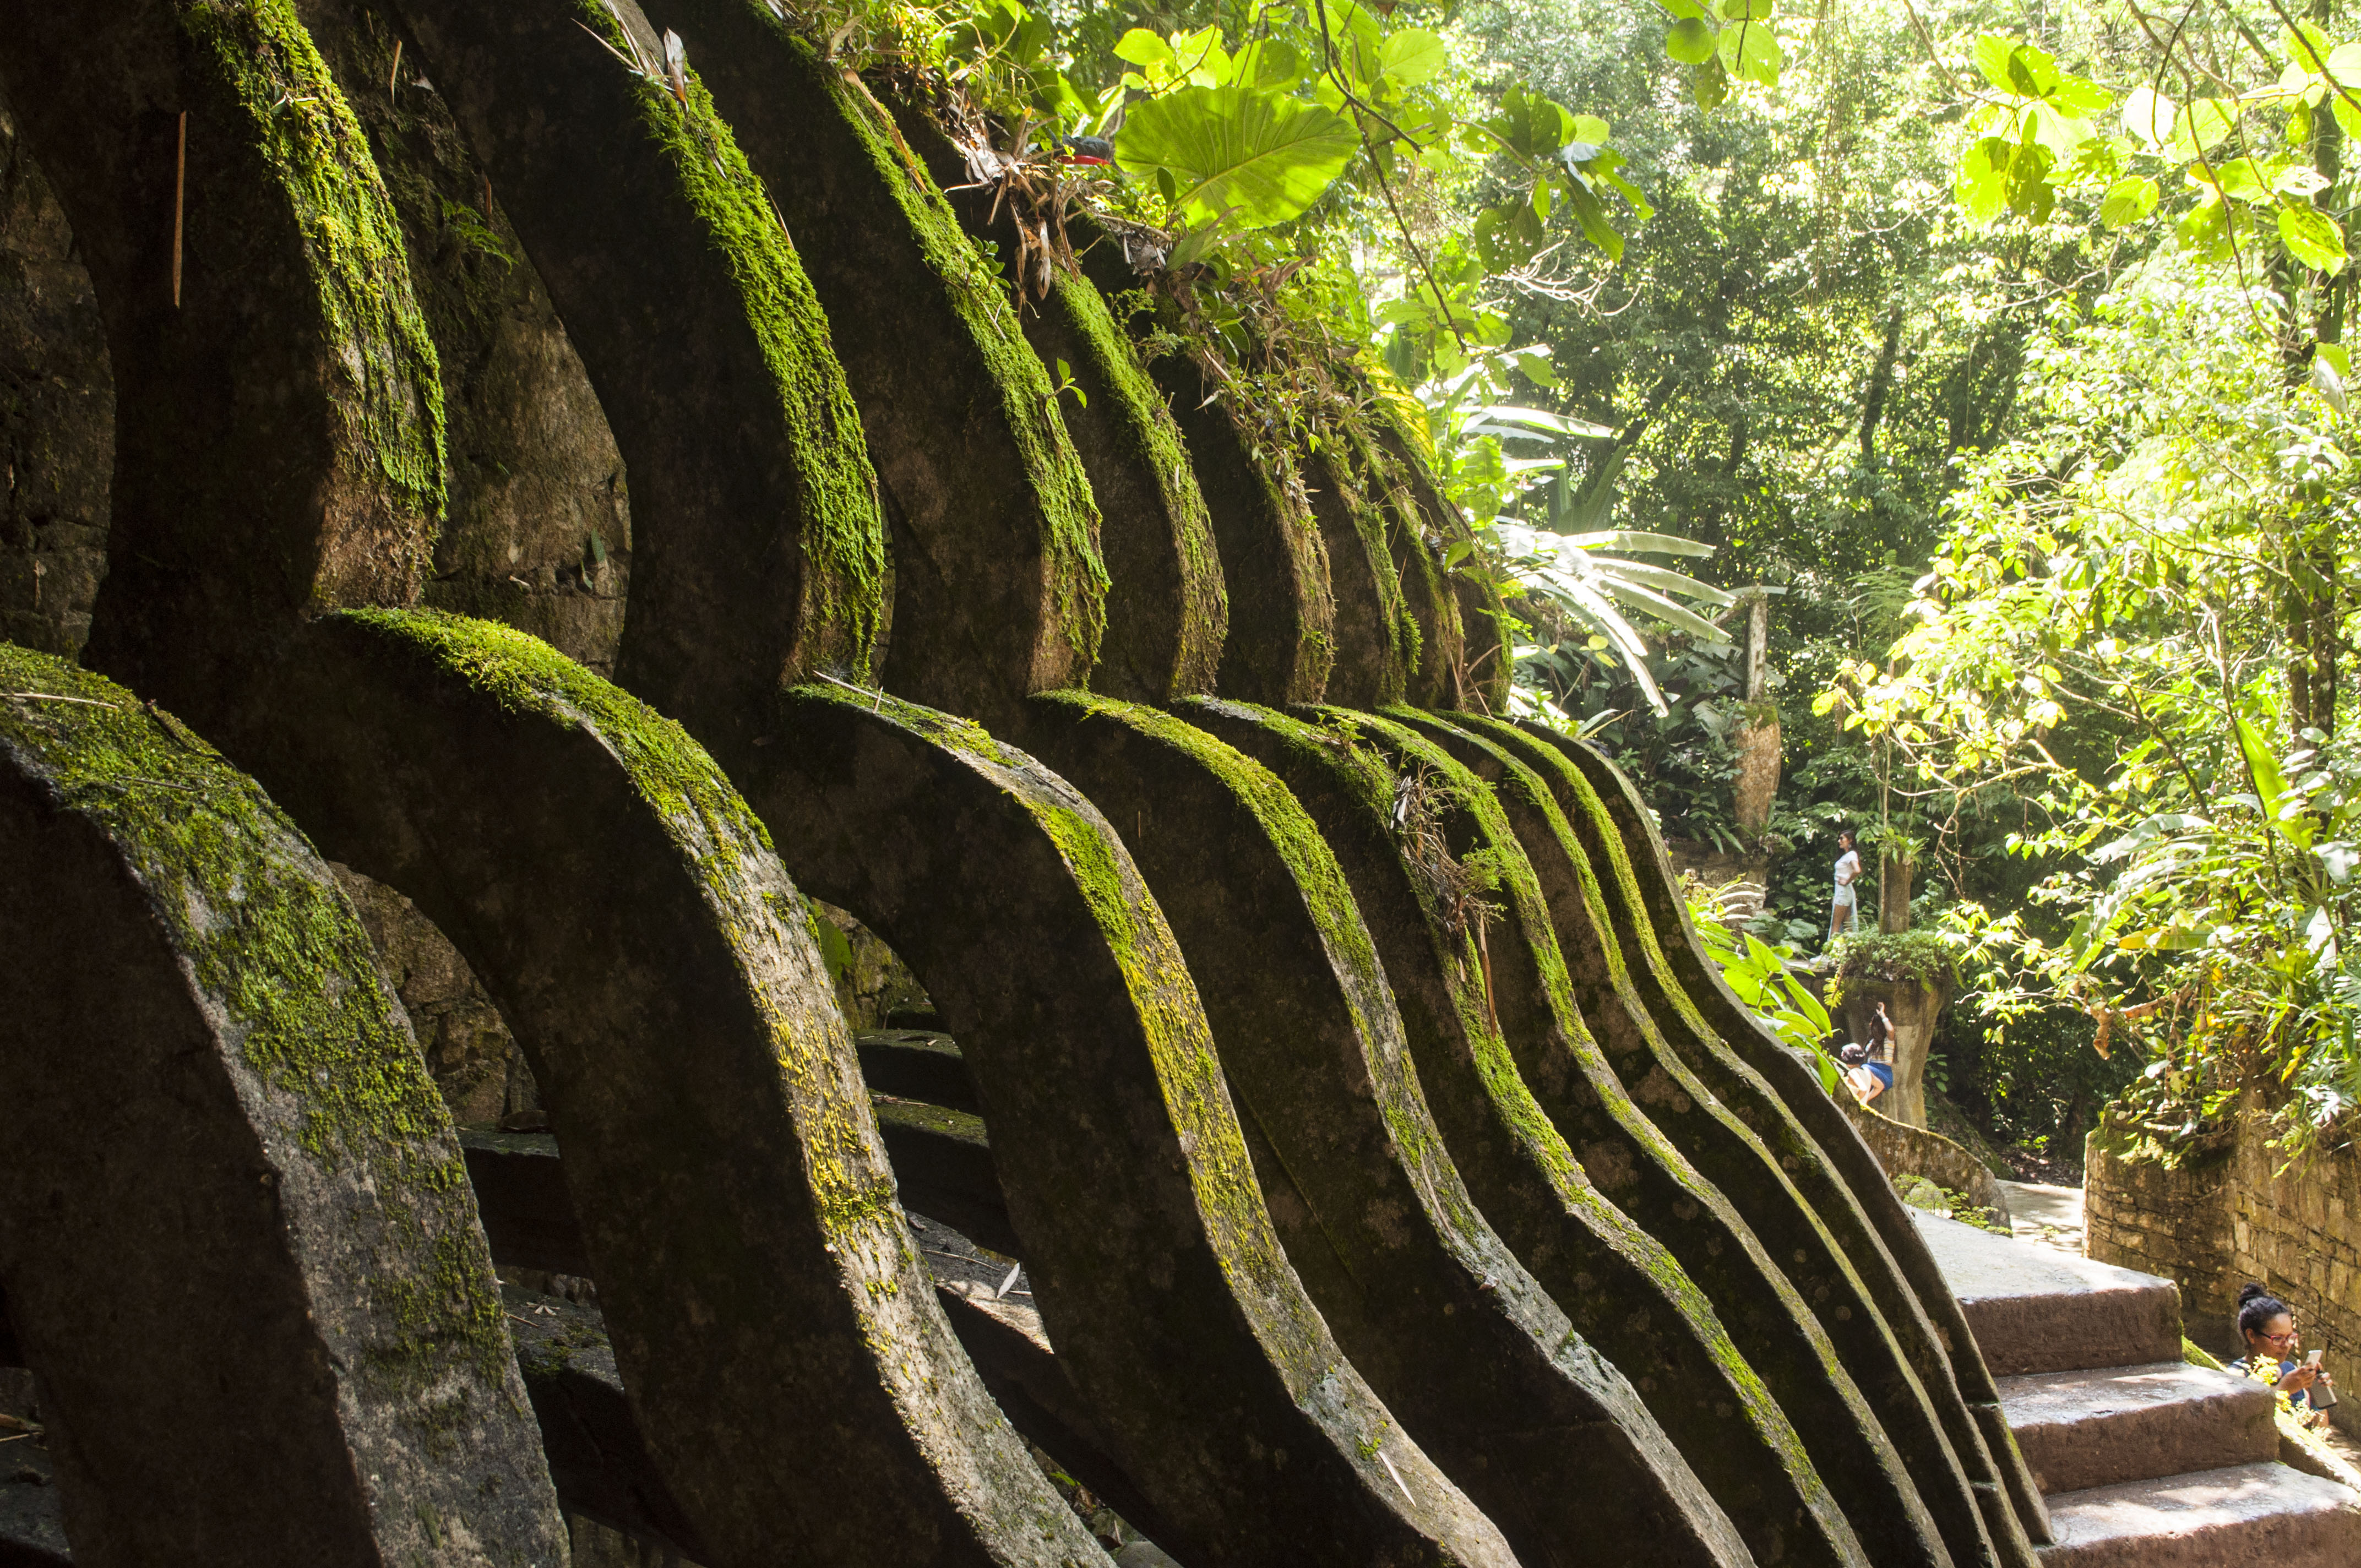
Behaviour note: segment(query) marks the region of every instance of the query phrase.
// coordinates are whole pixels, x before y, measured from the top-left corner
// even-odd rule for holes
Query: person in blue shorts
[[[1894,1086],[1893,1053],[1894,1028],[1883,1001],[1876,1003],[1860,1058],[1849,1068],[1847,1078],[1861,1104],[1867,1105]]]

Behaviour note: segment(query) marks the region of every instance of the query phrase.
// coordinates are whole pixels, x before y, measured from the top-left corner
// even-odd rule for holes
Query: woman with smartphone
[[[2313,1425],[2327,1420],[2326,1410],[2337,1402],[2330,1374],[2319,1365],[2323,1353],[2314,1349],[2300,1363],[2296,1358],[2299,1343],[2290,1309],[2258,1283],[2248,1283],[2240,1292],[2235,1322],[2248,1354],[2231,1364],[2231,1369],[2271,1383],[2289,1397],[2299,1420]]]

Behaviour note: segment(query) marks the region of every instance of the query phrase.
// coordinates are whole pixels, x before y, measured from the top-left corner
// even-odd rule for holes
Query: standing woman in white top
[[[1861,860],[1855,849],[1853,836],[1849,832],[1840,832],[1839,839],[1840,853],[1835,866],[1829,935],[1832,939],[1849,931],[1854,925],[1858,901],[1854,884],[1861,872]]]

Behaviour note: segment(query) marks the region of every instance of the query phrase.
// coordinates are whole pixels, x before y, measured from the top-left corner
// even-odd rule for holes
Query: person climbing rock
[[[1848,831],[1839,835],[1839,856],[1835,866],[1829,935],[1831,940],[1851,929],[1855,923],[1858,899],[1854,884],[1861,874],[1862,861],[1856,850],[1853,836]]]
[[[2235,1321],[2247,1354],[2230,1364],[2230,1369],[2267,1382],[2290,1398],[2297,1419],[2308,1425],[2325,1423],[2327,1409],[2337,1402],[2331,1375],[2318,1365],[2319,1353],[2300,1363],[2296,1358],[2300,1343],[2290,1308],[2258,1283],[2247,1283],[2240,1292]]]

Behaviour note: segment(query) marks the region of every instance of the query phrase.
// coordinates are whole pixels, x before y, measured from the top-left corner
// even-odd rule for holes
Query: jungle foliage
[[[1934,1076],[2003,1137],[2074,1136],[2128,1082],[2151,1123],[2197,1127],[2227,1093],[2268,1084],[2301,1135],[2336,1126],[2361,1092],[2361,962],[2345,956],[2361,772],[2351,731],[2354,481],[2346,391],[2348,137],[2361,128],[2361,15],[2340,0],[2204,0],[2168,13],[2132,0],[1621,0],[1577,8],[1562,0],[810,0],[788,13],[845,66],[936,104],[976,174],[1020,212],[1019,295],[1071,264],[1075,233],[1104,233],[1133,260],[1158,353],[1185,355],[1276,463],[1375,420],[1411,427],[1464,515],[1431,544],[1453,570],[1497,584],[1518,623],[1516,708],[1585,733],[1632,769],[1672,836],[1772,864],[1767,907],[1731,964],[1822,940],[1836,828],[1861,833],[1880,927],[1949,942],[1961,981]],[[1784,769],[1767,822],[1740,826],[1732,795],[1745,739],[1777,722]],[[1752,676],[1735,633],[1750,589],[1773,595],[1767,678]],[[1803,1027],[1780,970],[1763,970],[1763,1007]]]

